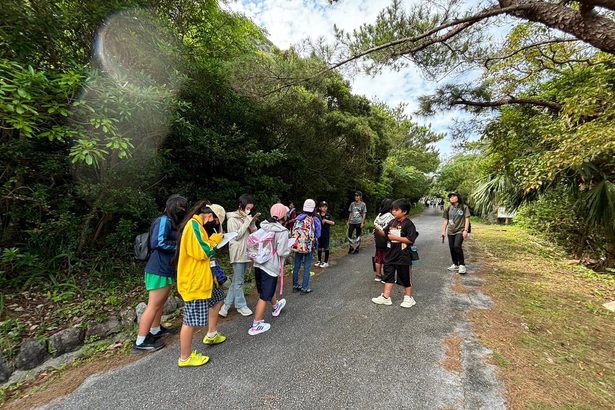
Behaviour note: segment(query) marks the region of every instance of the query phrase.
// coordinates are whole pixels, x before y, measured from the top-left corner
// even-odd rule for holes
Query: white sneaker
[[[257,324],[252,326],[248,331],[249,335],[257,335],[261,333],[263,333],[269,330],[271,326],[269,323],[261,322]]]
[[[237,311],[243,316],[249,316],[253,314],[252,310],[246,306],[237,309]]]
[[[459,274],[463,274],[467,273],[467,271],[465,265],[459,265],[459,271],[458,269]]]
[[[403,301],[400,305],[400,306],[405,308],[409,308],[415,305],[416,303],[416,302],[413,297],[404,295],[404,299]]]
[[[379,282],[383,281],[382,280],[382,278],[378,276],[375,276],[374,281]]]
[[[220,309],[218,314],[223,317],[227,317],[229,309],[230,309],[230,305],[223,304],[221,308]]]
[[[282,310],[285,306],[286,304],[286,300],[284,299],[280,299],[277,304],[275,308],[272,312],[272,316],[276,317],[279,316]]]
[[[371,299],[373,303],[381,305],[392,305],[392,302],[390,298],[385,298],[383,294],[382,293],[379,297],[373,298]]]
[[[457,271],[459,268],[459,266],[454,264],[447,268],[450,271]]]
[[[321,262],[320,267],[324,268],[329,267],[329,264],[325,262],[323,263],[322,264]]]
[[[322,263],[321,262],[317,262],[313,265],[316,267],[321,267],[322,265]]]

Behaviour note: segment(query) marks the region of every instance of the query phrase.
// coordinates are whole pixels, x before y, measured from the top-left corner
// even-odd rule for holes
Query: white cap
[[[316,206],[315,201],[311,199],[306,199],[303,205],[303,211],[308,212],[313,212]]]

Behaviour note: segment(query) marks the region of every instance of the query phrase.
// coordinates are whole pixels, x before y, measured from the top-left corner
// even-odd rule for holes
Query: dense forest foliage
[[[233,210],[237,196],[245,192],[254,194],[257,206],[264,211],[277,200],[301,202],[308,197],[328,200],[336,213],[342,216],[354,190],[362,190],[371,210],[384,197],[406,197],[416,200],[429,190],[429,174],[439,166],[438,153],[429,145],[442,138],[428,128],[416,125],[399,110],[354,94],[342,76],[333,71],[323,72],[326,63],[319,57],[276,48],[252,21],[222,9],[216,1],[165,0],[61,1],[34,1],[6,0],[0,10],[0,214],[0,288],[5,289],[30,287],[82,275],[122,275],[131,265],[131,248],[135,235],[145,230],[171,193],[181,193],[191,201],[206,198]],[[287,78],[310,78],[290,86],[284,85]]]

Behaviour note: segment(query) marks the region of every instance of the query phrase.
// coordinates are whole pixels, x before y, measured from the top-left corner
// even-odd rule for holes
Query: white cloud
[[[322,37],[332,43],[334,39],[334,25],[346,31],[351,31],[366,23],[373,23],[380,11],[391,4],[391,0],[343,0],[330,5],[327,0],[278,0],[274,1],[258,0],[238,0],[227,5],[232,10],[244,14],[268,32],[270,40],[278,47],[285,49],[308,38],[315,39]],[[384,102],[391,106],[396,106],[403,102],[406,106],[406,113],[412,116],[415,121],[423,125],[431,124],[434,131],[447,134],[448,126],[452,124],[452,113],[446,113],[428,118],[419,117],[412,115],[418,108],[418,97],[432,92],[437,84],[424,80],[416,68],[410,67],[398,72],[391,69],[385,69],[379,74],[373,77],[363,74],[345,75],[352,87],[354,93]],[[452,153],[452,143],[447,135],[446,140],[435,145],[443,157]]]

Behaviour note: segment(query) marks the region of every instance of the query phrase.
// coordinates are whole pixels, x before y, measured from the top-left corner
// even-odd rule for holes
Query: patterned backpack
[[[314,230],[315,230],[313,217],[307,216],[301,220],[296,220],[290,237],[296,239],[292,245],[292,250],[295,252],[305,254],[312,252],[315,236]]]

